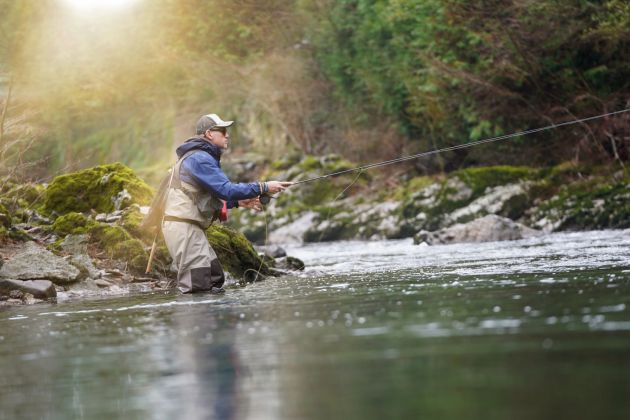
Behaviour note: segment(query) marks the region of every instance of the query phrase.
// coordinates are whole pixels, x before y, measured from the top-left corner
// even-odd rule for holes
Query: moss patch
[[[131,169],[119,163],[99,166],[74,173],[62,175],[55,178],[45,191],[44,196],[44,208],[46,212],[51,213],[63,214],[71,212],[86,212],[92,210],[99,212],[112,212],[115,208],[115,200],[122,197],[122,193],[125,189],[131,198],[122,198],[120,208],[124,208],[133,203],[144,205],[149,204],[153,194],[152,189],[143,181],[137,177]]]
[[[609,177],[599,177],[595,176],[560,188],[557,194],[540,205],[535,215],[535,219],[545,218],[557,224],[555,230],[572,230],[618,228],[630,228],[630,176],[626,175],[611,184]]]
[[[83,234],[87,232],[98,224],[93,220],[88,218],[81,213],[75,212],[71,212],[57,218],[51,227],[53,231],[60,235],[77,234]]]
[[[269,267],[263,262],[254,249],[252,245],[244,235],[225,226],[216,224],[210,227],[206,233],[210,244],[216,253],[224,269],[237,278],[242,278],[248,269],[259,270],[263,274],[269,274]]]
[[[472,189],[473,193],[471,198],[473,199],[483,194],[486,188],[510,184],[525,180],[532,180],[539,177],[539,171],[528,167],[502,166],[492,166],[490,167],[478,167],[465,169],[454,172],[453,175],[458,177]]]

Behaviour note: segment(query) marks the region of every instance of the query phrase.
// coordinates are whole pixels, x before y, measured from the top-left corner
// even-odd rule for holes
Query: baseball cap
[[[225,121],[220,118],[217,114],[208,114],[203,116],[197,121],[196,128],[196,134],[203,134],[207,130],[211,129],[215,127],[228,127],[232,125],[235,121]]]

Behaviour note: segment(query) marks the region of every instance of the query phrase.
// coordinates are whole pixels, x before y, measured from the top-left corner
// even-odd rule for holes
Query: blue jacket
[[[189,151],[196,149],[200,151],[189,156],[183,161],[180,167],[180,179],[185,182],[192,184],[200,188],[208,191],[217,197],[227,202],[228,208],[238,207],[238,200],[253,198],[261,194],[259,183],[232,183],[222,170],[220,165],[221,149],[199,137],[194,137],[189,139],[176,149],[177,156],[179,158]]]

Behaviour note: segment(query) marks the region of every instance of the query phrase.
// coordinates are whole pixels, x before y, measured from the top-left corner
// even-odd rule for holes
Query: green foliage
[[[313,32],[317,56],[325,73],[334,84],[338,95],[348,108],[361,109],[365,117],[360,123],[369,124],[381,116],[393,117],[412,138],[423,138],[424,147],[436,148],[548,124],[549,120],[560,121],[622,107],[628,98],[630,43],[630,7],[623,1],[611,0],[594,3],[580,0],[561,2],[548,0],[524,3],[512,0],[495,0],[471,3],[463,0],[346,0],[325,2],[326,7],[319,7],[319,24]],[[465,164],[494,163],[507,157],[517,162],[537,161],[552,162],[564,159],[577,150],[589,159],[600,158],[612,159],[614,155],[612,148],[596,146],[608,142],[603,132],[598,129],[580,133],[560,130],[530,138],[526,144],[518,140],[496,152],[496,148],[484,148],[484,154],[464,152],[446,157],[455,167]],[[553,138],[558,146],[552,153],[542,153],[545,142]],[[590,142],[576,143],[575,136],[586,136]],[[615,137],[617,147],[625,150],[622,137]],[[599,121],[590,123],[597,127],[606,123]],[[469,153],[473,162],[463,161]]]
[[[56,177],[47,188],[44,195],[44,209],[50,213],[64,214],[72,211],[77,212],[86,212],[92,210],[99,212],[110,212],[114,210],[116,199],[125,189],[132,198],[121,200],[121,209],[133,203],[146,205],[150,202],[153,192],[143,181],[136,176],[132,170],[119,163],[114,164],[98,166],[74,173],[67,174]]]

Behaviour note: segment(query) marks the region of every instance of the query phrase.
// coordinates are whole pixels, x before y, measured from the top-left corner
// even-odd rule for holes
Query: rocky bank
[[[132,170],[117,163],[92,168],[56,177],[49,185],[19,184],[6,179],[0,181],[0,305],[17,304],[74,297],[112,295],[155,290],[166,290],[174,287],[174,274],[170,269],[171,261],[162,238],[158,235],[158,244],[152,271],[145,275],[150,249],[155,233],[142,230],[140,224],[154,193],[153,189],[136,176]],[[300,262],[285,255],[275,257],[257,252],[250,241],[240,233],[227,226],[216,224],[208,228],[207,235],[227,274],[228,286],[239,287],[251,282],[305,268]]]
[[[469,168],[442,175],[404,178],[405,172],[384,176],[377,173],[353,173],[294,186],[271,202],[265,216],[240,213],[230,221],[252,241],[274,243],[297,243],[338,240],[375,240],[414,237],[416,243],[438,244],[475,241],[511,240],[558,231],[604,229],[621,229],[630,227],[630,173],[620,167],[588,167],[568,163],[550,168],[538,168],[503,166]],[[351,163],[334,156],[319,158],[310,156],[302,158],[288,158],[273,165],[266,177],[272,179],[302,180],[353,167]]]

